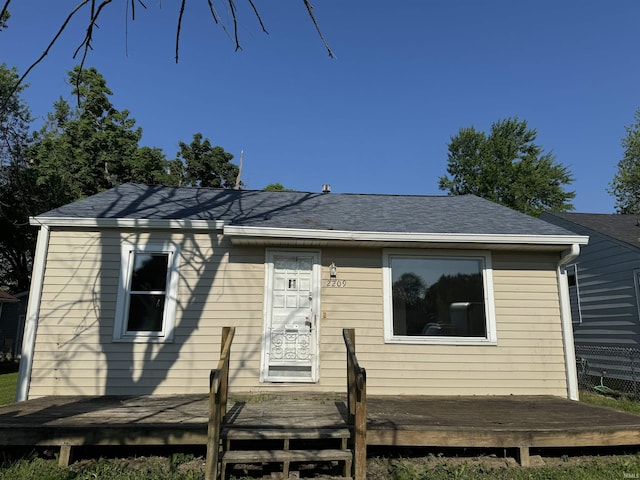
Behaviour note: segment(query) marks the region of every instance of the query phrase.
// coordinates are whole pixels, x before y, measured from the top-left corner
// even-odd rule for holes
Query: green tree
[[[284,187],[281,183],[272,183],[265,186],[262,190],[263,191],[293,191],[292,189],[288,189]]]
[[[195,133],[191,143],[187,144],[183,142],[179,143],[180,150],[177,157],[184,162],[184,173],[182,186],[199,187],[218,187],[231,188],[235,186],[239,171],[239,167],[230,163],[234,156],[219,146],[213,146],[208,138],[203,138],[202,133]]]
[[[30,272],[35,244],[36,232],[29,224],[29,217],[45,206],[48,199],[48,193],[37,188],[33,173],[25,157],[25,153],[29,137],[29,129],[31,118],[29,109],[20,96],[26,86],[21,86],[17,91],[12,88],[18,77],[16,70],[3,64],[0,67],[0,105],[4,105],[0,111],[0,289],[17,292],[29,289]]]
[[[141,128],[135,126],[135,120],[130,118],[127,110],[117,110],[110,101],[112,94],[103,76],[94,68],[81,69],[77,67],[68,74],[72,88],[72,95],[77,98],[77,107],[73,108],[62,98],[55,102],[53,112],[48,115],[48,120],[41,130],[35,135],[34,142],[29,151],[29,157],[37,171],[39,184],[45,184],[58,195],[58,203],[63,204],[93,194],[124,182],[161,183],[165,177],[168,163],[160,149],[138,146],[142,133]]]
[[[615,197],[615,208],[617,213],[624,214],[640,214],[640,108],[635,112],[634,119],[634,123],[626,127],[627,136],[622,139],[621,143],[624,150],[623,158],[618,163],[618,169],[614,176],[612,181],[609,186],[608,192]]]
[[[565,190],[565,186],[574,181],[567,168],[555,162],[555,157],[550,153],[543,153],[543,149],[535,143],[537,134],[536,130],[528,128],[526,121],[521,121],[516,118],[509,118],[493,123],[488,135],[471,127],[461,129],[448,146],[448,160],[447,175],[439,178],[439,189],[447,190],[450,195],[473,194],[534,216],[538,216],[544,211],[564,211],[574,209],[570,201],[575,196],[575,192]]]
[[[16,92],[12,91],[12,85],[18,78],[17,72],[15,68],[10,68],[4,63],[0,65],[0,95],[3,107],[0,111],[0,162],[5,165],[24,159],[24,153],[28,140],[28,134],[31,117],[29,109],[21,98],[20,95],[26,86],[21,86]]]

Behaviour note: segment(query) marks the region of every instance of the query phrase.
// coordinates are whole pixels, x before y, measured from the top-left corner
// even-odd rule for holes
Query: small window
[[[114,340],[171,341],[174,323],[177,283],[177,248],[172,245],[154,246],[150,245],[140,246],[125,245],[122,250],[121,269],[121,284],[119,290],[116,321],[114,331]]]
[[[490,259],[489,254],[450,254],[424,255],[399,253],[385,253],[385,332],[387,341],[402,343],[480,343],[495,342],[495,324],[493,310]]]
[[[582,318],[580,302],[580,294],[578,274],[578,268],[577,264],[569,264],[566,268],[567,279],[571,312],[572,322],[575,323],[582,323]]]

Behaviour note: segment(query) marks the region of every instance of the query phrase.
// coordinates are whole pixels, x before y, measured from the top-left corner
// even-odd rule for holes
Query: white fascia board
[[[45,225],[49,227],[66,227],[131,228],[158,229],[182,229],[205,230],[221,230],[224,225],[224,221],[218,220],[163,219],[125,218],[87,218],[65,217],[47,217],[39,216],[30,218],[30,224],[36,226]]]
[[[449,243],[510,244],[567,245],[587,245],[589,236],[571,235],[514,235],[443,233],[381,232],[347,231],[282,228],[235,226],[226,225],[223,230],[225,235],[241,237],[259,237],[305,239],[326,240],[374,241],[393,242],[428,242],[439,243],[444,242]]]

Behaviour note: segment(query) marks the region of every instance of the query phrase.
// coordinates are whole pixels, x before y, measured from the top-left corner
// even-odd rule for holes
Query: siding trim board
[[[38,233],[35,253],[34,257],[31,283],[22,348],[16,396],[16,401],[27,400],[29,392],[31,377],[34,359],[34,354],[44,279],[48,248],[50,239],[50,230],[48,226],[42,225]]]

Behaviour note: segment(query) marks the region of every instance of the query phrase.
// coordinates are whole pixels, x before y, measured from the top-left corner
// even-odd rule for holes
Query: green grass
[[[424,458],[369,458],[367,478],[373,480],[416,480],[421,479],[444,480],[471,479],[484,480],[589,480],[636,478],[640,472],[640,455],[621,455],[614,457],[586,457],[582,459],[556,459],[547,465],[525,468],[517,466],[496,465],[496,458],[492,463],[482,459],[453,459],[428,457]],[[83,460],[68,467],[59,467],[56,461],[35,457],[0,464],[0,480],[79,480],[100,479],[123,480],[200,480],[204,478],[204,462],[203,458],[177,454],[170,457],[145,457],[122,459]],[[235,478],[247,479],[252,477],[244,476]]]
[[[490,480],[595,480],[625,478],[636,478],[635,475],[640,474],[640,456],[627,456],[617,457],[590,457],[581,463],[568,460],[566,465],[555,464],[551,465],[525,468],[516,466],[503,466],[497,467],[486,463],[471,461],[454,462],[444,459],[436,464],[427,464],[411,463],[406,460],[394,460],[390,465],[388,478],[392,480],[408,480],[421,479],[444,480],[467,479]]]
[[[145,457],[126,459],[103,459],[77,462],[68,467],[59,467],[56,460],[47,460],[38,457],[28,458],[12,462],[8,462],[0,466],[0,480],[83,480],[98,479],[121,480],[200,480],[204,478],[203,460],[196,458],[183,458],[174,456],[169,458],[161,457]]]
[[[556,459],[547,465],[525,468],[517,466],[496,465],[497,459],[493,458],[493,464],[486,459],[453,459],[429,457],[423,458],[369,458],[367,478],[373,480],[414,480],[421,479],[444,480],[471,479],[484,480],[589,480],[636,478],[640,472],[640,455],[622,455],[615,457],[587,457],[579,459]],[[178,454],[169,458],[159,457],[145,457],[122,459],[83,460],[68,467],[59,467],[56,461],[33,457],[0,465],[0,480],[79,480],[100,479],[123,480],[200,480],[204,478],[204,460],[200,457],[182,456]],[[242,473],[241,479],[253,478]]]
[[[18,377],[18,372],[11,372],[7,373],[0,374],[0,405],[3,405],[14,402],[16,393]]]
[[[623,396],[615,398],[592,392],[582,390],[579,394],[581,402],[599,406],[609,407],[631,413],[640,414],[640,401]]]

